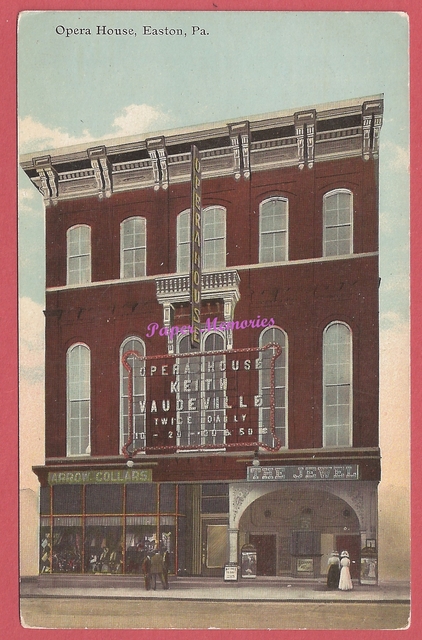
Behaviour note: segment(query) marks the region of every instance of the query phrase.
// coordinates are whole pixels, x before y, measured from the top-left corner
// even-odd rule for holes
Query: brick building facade
[[[34,469],[40,481],[40,572],[131,573],[138,571],[141,555],[158,542],[170,551],[173,573],[222,577],[225,564],[240,564],[245,544],[257,551],[257,575],[316,576],[326,573],[326,559],[333,548],[350,550],[353,576],[369,583],[377,580],[377,491],[380,475],[378,396],[378,150],[383,108],[382,97],[378,96],[141,137],[135,137],[23,156],[20,164],[44,198],[46,215],[46,464]],[[191,145],[198,147],[202,172],[201,263],[201,326],[199,351],[190,346]]]

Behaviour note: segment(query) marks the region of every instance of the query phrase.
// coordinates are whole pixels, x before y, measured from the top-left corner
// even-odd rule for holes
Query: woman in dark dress
[[[333,551],[330,556],[328,562],[327,585],[327,589],[338,589],[340,576],[340,565],[339,552]]]

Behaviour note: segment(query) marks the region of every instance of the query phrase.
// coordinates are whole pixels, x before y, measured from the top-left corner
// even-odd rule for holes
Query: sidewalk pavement
[[[355,583],[352,591],[328,590],[324,578],[312,580],[289,579],[277,577],[258,577],[254,579],[240,579],[235,582],[226,582],[221,578],[185,577],[181,578],[169,577],[169,590],[164,590],[158,580],[157,590],[145,591],[143,576],[66,576],[58,574],[54,575],[22,578],[20,592],[21,598],[112,598],[152,600],[157,599],[207,601],[280,601],[371,602],[384,602],[405,603],[410,601],[410,585],[405,582],[382,582],[377,585],[363,585]]]

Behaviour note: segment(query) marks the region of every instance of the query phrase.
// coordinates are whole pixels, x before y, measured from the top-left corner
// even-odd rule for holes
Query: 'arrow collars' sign
[[[191,255],[190,288],[191,322],[193,329],[191,336],[191,344],[193,348],[198,349],[200,345],[200,324],[201,302],[201,247],[202,243],[201,224],[201,167],[198,147],[192,144],[191,151],[192,162],[191,179]]]

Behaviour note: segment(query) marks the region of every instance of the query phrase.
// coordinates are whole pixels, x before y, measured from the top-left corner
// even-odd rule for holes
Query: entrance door
[[[216,576],[223,577],[224,565],[229,561],[228,532],[228,526],[226,521],[215,519],[203,520],[202,525],[202,576]]]
[[[276,535],[249,535],[249,542],[255,546],[257,553],[257,575],[268,576],[276,576]]]
[[[350,560],[350,571],[352,579],[359,579],[360,575],[360,559],[361,541],[359,535],[336,535],[336,544],[338,552],[341,553],[341,551],[346,550],[349,552]]]

